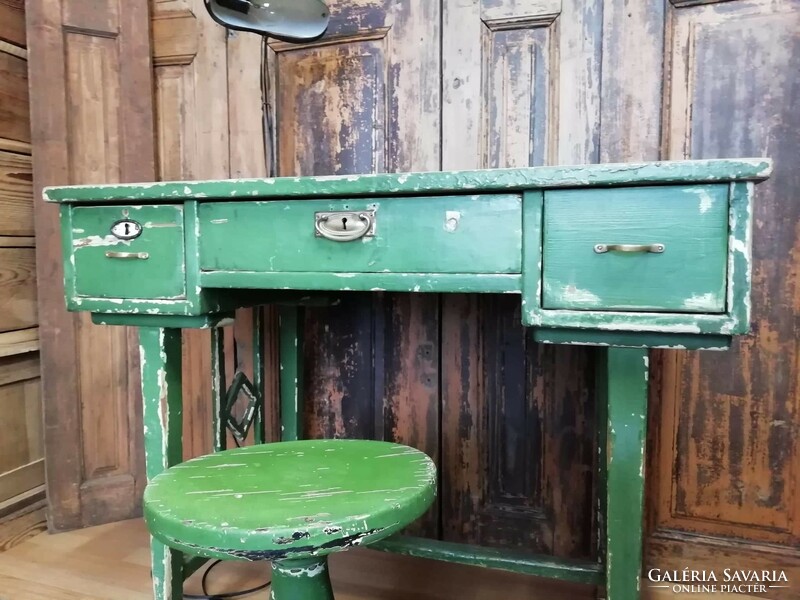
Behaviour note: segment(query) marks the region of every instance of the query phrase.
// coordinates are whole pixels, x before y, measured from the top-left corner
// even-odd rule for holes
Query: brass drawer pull
[[[665,244],[656,243],[657,244],[596,244],[594,247],[594,251],[599,254],[615,251],[630,253],[663,253],[665,250]]]
[[[105,253],[106,258],[129,260],[146,260],[149,258],[149,254],[145,252],[114,252],[110,251]]]
[[[363,237],[374,237],[375,215],[374,211],[359,211],[357,212],[321,212],[315,213],[315,235],[334,241],[341,242],[354,241]]]

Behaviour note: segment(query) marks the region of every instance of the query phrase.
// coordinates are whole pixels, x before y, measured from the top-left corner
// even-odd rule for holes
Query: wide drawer
[[[489,195],[424,197],[320,201],[308,200],[204,203],[199,207],[200,230],[200,267],[207,271],[393,273],[521,273],[521,198],[517,195]],[[320,213],[348,213],[351,229],[358,213],[369,213],[374,221],[370,233],[352,241],[331,240],[320,235],[315,226]],[[327,227],[336,226],[336,215],[330,217]]]
[[[144,299],[180,298],[185,296],[183,216],[183,206],[157,205],[151,206],[76,207],[72,209],[72,251],[74,259],[75,291],[78,296],[107,298]],[[139,235],[131,239],[120,239],[114,232],[125,237],[127,229],[132,236],[140,229]]]
[[[725,311],[726,271],[728,244],[728,187],[724,185],[696,185],[547,191],[544,198],[543,249],[543,309],[620,310],[720,313]]]

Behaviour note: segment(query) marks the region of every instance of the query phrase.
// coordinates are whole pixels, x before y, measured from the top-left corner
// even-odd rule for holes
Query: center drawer
[[[210,202],[199,206],[200,236],[200,268],[206,271],[390,273],[521,273],[521,199],[519,195],[502,194],[376,199]],[[363,236],[348,241],[348,237],[358,234],[362,229],[369,229]]]

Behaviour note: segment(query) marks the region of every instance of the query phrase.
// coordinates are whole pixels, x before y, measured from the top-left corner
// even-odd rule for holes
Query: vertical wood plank
[[[150,90],[149,7],[141,3],[97,7],[111,27],[108,31],[76,30],[87,24],[78,13],[67,15],[60,0],[35,0],[27,4],[30,56],[30,79],[35,198],[45,185],[107,181],[153,180],[152,98],[140,90]],[[81,433],[84,416],[99,413],[94,407],[108,406],[108,397],[97,396],[90,381],[79,381],[74,354],[82,346],[93,350],[78,356],[84,370],[92,361],[115,364],[122,374],[137,360],[131,354],[132,334],[119,329],[90,339],[85,322],[65,311],[58,215],[57,208],[37,201],[35,207],[41,355],[45,409],[45,431],[51,528],[62,529],[136,516],[137,506],[134,500],[143,485],[142,465],[136,449],[141,448],[138,376],[117,378],[108,382],[115,397],[114,420],[119,426],[91,439],[115,447],[119,460],[111,471],[95,472],[96,477],[87,478],[84,462],[86,448]],[[87,164],[96,148],[93,136],[99,131],[106,133],[100,148],[106,150],[99,163]],[[84,111],[96,100],[103,102],[89,120]],[[124,123],[115,122],[117,114],[124,115]]]
[[[656,536],[666,529],[704,536],[784,545],[796,564],[800,564],[800,553],[788,550],[799,543],[800,446],[795,435],[799,411],[796,370],[799,334],[794,316],[799,305],[795,278],[786,275],[797,268],[798,203],[778,200],[791,197],[800,186],[797,173],[788,166],[799,150],[796,132],[800,124],[795,106],[800,92],[790,76],[800,51],[800,8],[794,1],[678,5],[670,9],[670,103],[665,118],[665,148],[668,158],[710,158],[726,156],[771,156],[777,165],[771,179],[757,187],[754,215],[752,278],[752,335],[735,340],[732,350],[721,355],[710,353],[672,353],[664,362],[657,459],[654,463],[658,488]],[[741,192],[735,203],[747,198]]]
[[[24,48],[26,44],[25,5],[25,0],[2,0],[0,3],[0,40]]]
[[[32,174],[32,160],[30,156],[10,152],[0,151],[0,236],[34,236]]]
[[[571,557],[593,556],[591,521],[593,449],[590,350],[539,346],[525,339],[518,305],[504,299],[478,298],[457,303],[447,297],[443,303],[442,332],[442,448],[444,537],[449,540],[513,547]],[[458,169],[596,162],[599,158],[600,70],[603,2],[510,2],[457,2],[443,2],[443,168]],[[447,310],[458,311],[451,321]],[[535,291],[537,281],[525,283]]]
[[[31,142],[30,131],[31,124],[29,110],[28,65],[25,59],[8,53],[0,51],[0,137],[19,142]]]

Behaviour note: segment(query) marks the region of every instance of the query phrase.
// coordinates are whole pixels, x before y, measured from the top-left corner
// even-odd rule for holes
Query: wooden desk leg
[[[227,425],[225,419],[225,410],[227,387],[227,381],[225,369],[224,340],[224,330],[220,327],[213,327],[211,331],[211,373],[212,395],[212,423],[213,451],[218,452],[227,449]]]
[[[150,327],[141,327],[139,331],[146,469],[148,481],[166,469],[182,461],[181,338],[181,330]],[[151,538],[152,580],[155,600],[181,600],[183,596],[183,556]]]
[[[303,350],[304,308],[297,306],[281,306],[279,310],[279,349],[280,371],[279,387],[280,403],[281,437],[282,441],[291,441],[302,439],[303,433]]]
[[[600,511],[605,523],[605,555],[607,600],[639,600],[643,534],[644,459],[647,416],[648,366],[648,353],[647,349],[609,348],[602,351],[598,372],[598,408],[605,426],[600,428]]]

